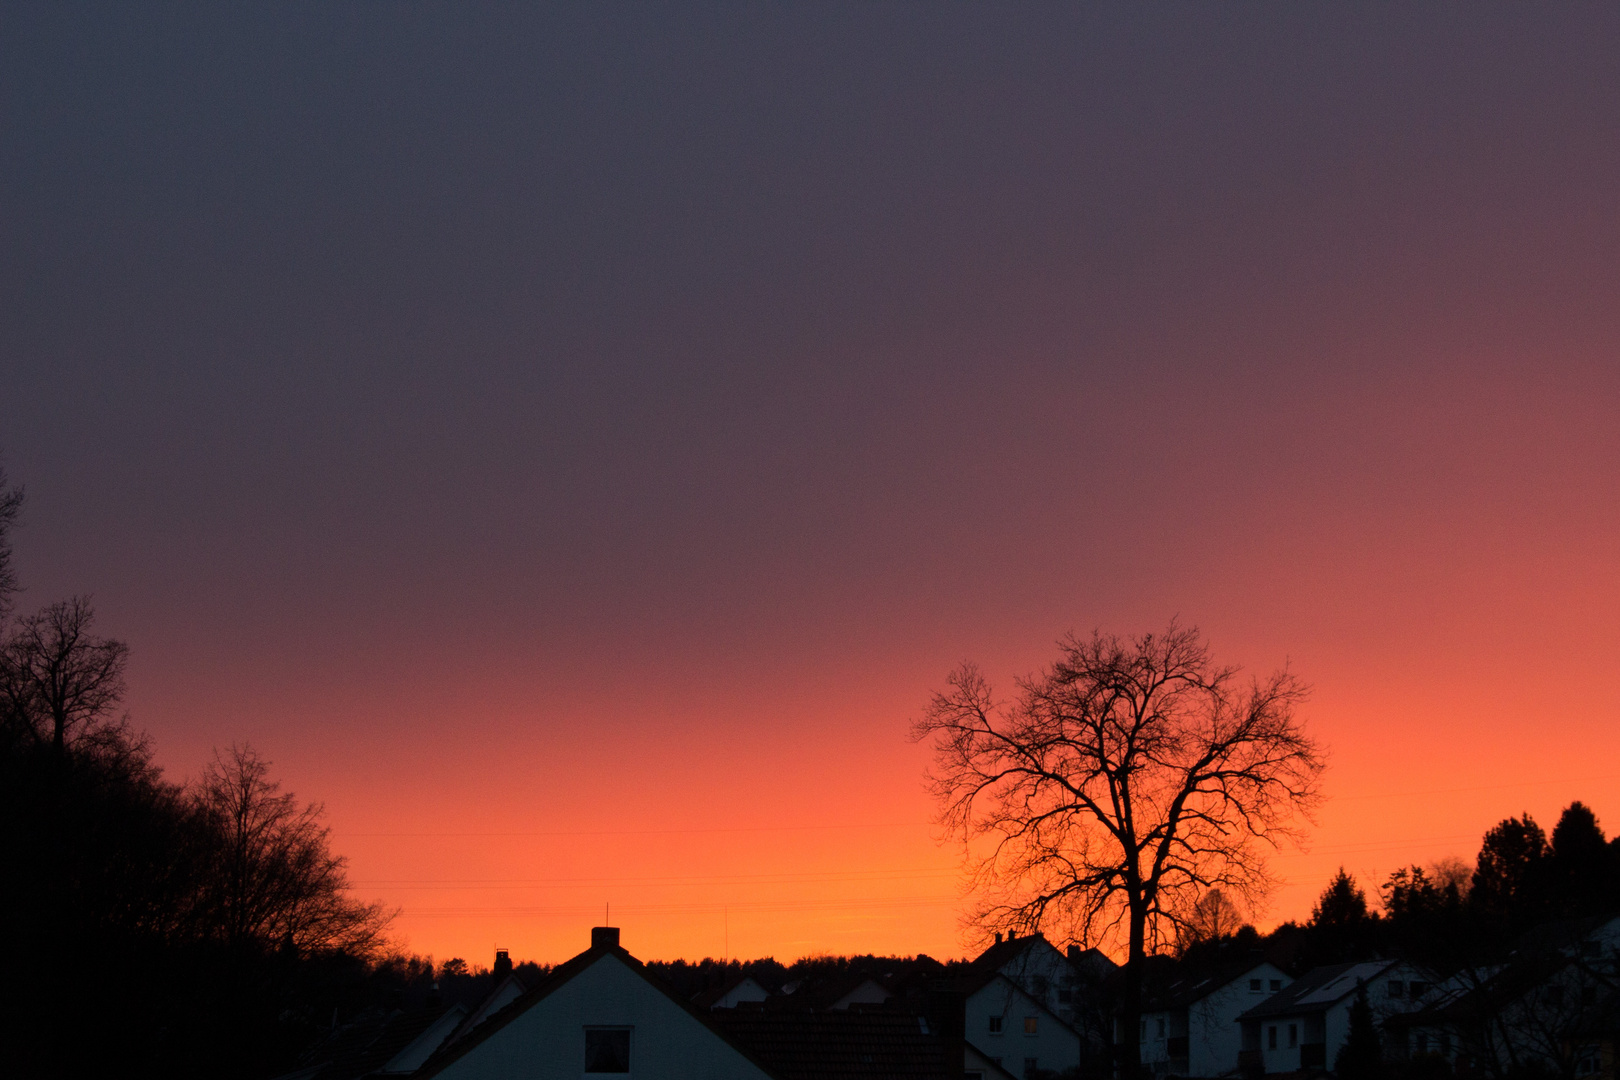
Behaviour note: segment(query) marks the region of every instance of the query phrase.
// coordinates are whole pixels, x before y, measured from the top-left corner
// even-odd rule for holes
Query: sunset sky
[[[1052,660],[1060,634],[1198,625],[1219,657],[1263,674],[1287,662],[1315,690],[1304,716],[1332,757],[1310,845],[1273,861],[1284,882],[1259,924],[1301,917],[1339,864],[1372,887],[1399,864],[1472,853],[1495,820],[1528,810],[1548,827],[1575,797],[1620,827],[1620,7],[1411,6],[351,5],[154,7],[10,4],[0,36],[0,450],[29,499],[16,542],[25,609],[83,592],[132,651],[128,707],[172,779],[197,775],[214,747],[250,741],[300,797],[322,802],[359,894],[398,906],[401,945],[436,957],[567,959],[610,910],[642,958],[968,951],[957,850],[937,843],[909,724],[958,661],[974,658],[1001,687]]]

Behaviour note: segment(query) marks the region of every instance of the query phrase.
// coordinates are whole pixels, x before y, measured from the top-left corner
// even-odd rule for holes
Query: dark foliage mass
[[[334,1014],[409,986],[409,972],[384,960],[387,912],[349,897],[343,859],[331,853],[318,806],[302,805],[270,777],[269,765],[246,746],[221,754],[195,785],[183,786],[164,780],[146,741],[120,714],[127,647],[95,633],[93,608],[80,596],[0,624],[0,917],[8,971],[0,1014],[7,1076],[85,1075],[254,1076],[278,1071]],[[0,614],[10,615],[17,582],[10,561],[9,531],[17,519],[22,494],[0,475]]]

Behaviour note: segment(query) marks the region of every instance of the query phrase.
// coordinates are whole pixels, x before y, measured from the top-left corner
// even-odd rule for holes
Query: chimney
[[[495,957],[492,971],[494,978],[498,981],[511,974],[513,970],[513,965],[510,959],[508,950],[503,948],[496,948]]]
[[[1075,963],[1079,962],[1081,955],[1081,950],[1079,944],[1069,944],[1067,948],[1067,958],[1071,963]]]
[[[592,949],[603,948],[617,948],[620,944],[620,927],[593,927],[591,931],[591,945]]]
[[[997,946],[1003,943],[1003,933],[999,931],[994,934],[994,941]]]

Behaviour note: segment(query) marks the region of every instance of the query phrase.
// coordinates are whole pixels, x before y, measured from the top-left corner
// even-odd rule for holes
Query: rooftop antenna
[[[610,902],[605,902],[605,908],[604,925],[611,925],[610,910]]]

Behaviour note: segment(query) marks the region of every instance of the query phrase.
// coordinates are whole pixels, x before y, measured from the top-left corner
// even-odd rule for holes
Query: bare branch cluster
[[[248,746],[234,746],[227,752],[217,752],[194,791],[194,802],[208,824],[214,845],[203,904],[208,913],[206,920],[229,944],[274,943],[306,953],[335,949],[368,956],[380,948],[391,915],[380,903],[364,904],[349,897],[345,858],[331,853],[328,829],[322,824],[323,808],[318,804],[299,805],[294,795],[281,792],[279,782],[270,779],[269,765]]]
[[[1000,701],[977,666],[959,666],[913,727],[913,737],[933,742],[934,758],[927,780],[945,830],[963,844],[978,905],[971,918],[980,931],[1054,932],[1062,939],[1107,948],[1124,947],[1129,963],[1120,1018],[1134,1031],[1140,996],[1140,961],[1146,953],[1198,932],[1199,902],[1215,891],[1252,909],[1271,886],[1264,856],[1295,837],[1316,802],[1324,755],[1295,716],[1308,691],[1288,670],[1245,681],[1236,668],[1215,665],[1197,630],[1172,624],[1166,632],[1128,639],[1100,634],[1063,639],[1059,660],[1039,675],[1018,680],[1012,700]],[[1127,1076],[1136,1074],[1135,1058],[1121,1063]],[[1121,1053],[1129,1056],[1136,1043],[1126,1038]]]
[[[957,669],[914,728],[914,738],[934,740],[935,759],[927,781],[941,808],[940,821],[974,853],[974,885],[988,900],[978,913],[982,924],[1026,932],[1055,923],[1074,940],[1103,945],[1129,932],[1130,913],[1140,913],[1149,946],[1171,940],[1203,894],[1216,887],[1252,906],[1270,886],[1263,854],[1296,835],[1300,818],[1314,806],[1324,756],[1294,716],[1307,689],[1286,669],[1261,680],[1242,681],[1236,668],[1216,666],[1196,630],[1172,625],[1167,633],[1128,640],[1100,634],[1061,641],[1061,658],[1041,675],[1019,680],[1013,701],[997,702],[985,677],[970,663]]]
[[[35,614],[20,619],[14,629],[0,641],[0,718],[12,732],[54,746],[59,755],[73,738],[88,735],[112,717],[123,698],[128,647],[123,642],[93,634],[94,611],[87,597],[78,596],[52,604]]]

